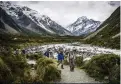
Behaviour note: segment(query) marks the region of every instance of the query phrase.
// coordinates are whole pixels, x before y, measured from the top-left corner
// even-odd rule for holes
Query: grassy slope
[[[23,48],[21,47],[25,48],[23,47],[38,45],[50,43],[67,43],[81,41],[82,37],[67,36],[49,36],[51,37],[47,36],[32,36],[34,35],[30,36],[26,36],[18,35],[4,34],[0,34],[0,44],[1,42],[0,47],[6,47],[4,48],[10,47],[15,49],[18,48]]]
[[[104,29],[103,29],[94,36],[89,38],[88,37],[90,36],[86,37],[85,42],[91,44],[95,45],[108,47],[112,48],[116,48],[119,49],[120,47],[120,36],[115,37],[117,38],[111,38],[114,36],[119,33],[120,33],[120,7],[118,7],[111,15],[98,29],[97,31],[102,28],[105,27]],[[108,26],[105,26],[106,25]]]

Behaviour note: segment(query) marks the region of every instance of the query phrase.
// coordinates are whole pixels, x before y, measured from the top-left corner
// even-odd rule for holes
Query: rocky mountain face
[[[80,17],[73,23],[66,28],[68,30],[76,36],[86,35],[91,33],[95,31],[99,26],[101,23],[100,21],[96,21],[92,19],[89,19],[85,16],[81,16],[83,17]]]
[[[120,49],[120,7],[118,7],[110,16],[109,18],[102,23],[96,31],[88,36],[84,39],[86,42],[86,43],[90,43],[94,45],[102,46],[114,48]]]
[[[51,20],[48,16],[44,15],[40,15],[37,11],[31,9],[25,6],[19,6],[14,4],[10,2],[6,2],[0,1],[0,14],[1,12],[0,17],[0,31],[1,31],[5,33],[18,34],[35,35],[58,35],[62,36],[67,35],[72,35],[72,33],[67,30],[60,25],[55,22],[56,21]]]

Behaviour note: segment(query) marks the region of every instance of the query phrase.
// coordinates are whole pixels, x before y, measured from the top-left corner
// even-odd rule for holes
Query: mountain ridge
[[[15,25],[16,23],[16,25],[20,27],[16,27],[14,29],[21,33],[21,32],[17,30],[19,28],[19,30],[27,30],[35,33],[41,35],[58,35],[62,36],[67,35],[72,35],[71,33],[60,25],[55,22],[56,21],[51,20],[48,16],[44,15],[40,15],[37,11],[31,9],[25,6],[20,6],[12,4],[14,3],[9,2],[5,2],[1,1],[0,4],[0,9],[1,7],[0,11],[4,11],[6,13],[6,17],[10,17],[12,22],[13,20]],[[8,18],[3,17],[5,18],[2,18],[4,14],[0,14],[2,15],[0,16],[3,20],[6,19]],[[11,21],[10,23],[12,24]]]
[[[99,27],[96,31],[97,32],[95,32],[91,34],[85,38],[84,37],[85,43],[89,43],[93,45],[103,46],[113,48],[120,49],[120,5],[110,16],[110,17],[105,20]]]

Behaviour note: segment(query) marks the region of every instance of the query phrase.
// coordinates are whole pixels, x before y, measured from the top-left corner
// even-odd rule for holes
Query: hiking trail
[[[87,75],[86,72],[81,69],[75,68],[74,72],[72,72],[70,71],[70,67],[68,65],[64,65],[64,69],[61,69],[61,79],[59,83],[101,83],[98,81],[94,81],[96,80],[92,78]],[[59,68],[60,70],[60,65]]]

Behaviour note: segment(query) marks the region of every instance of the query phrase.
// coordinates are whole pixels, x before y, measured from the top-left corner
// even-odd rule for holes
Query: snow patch
[[[113,36],[112,37],[112,38],[116,38],[116,37],[120,36],[120,33],[117,34]]]

